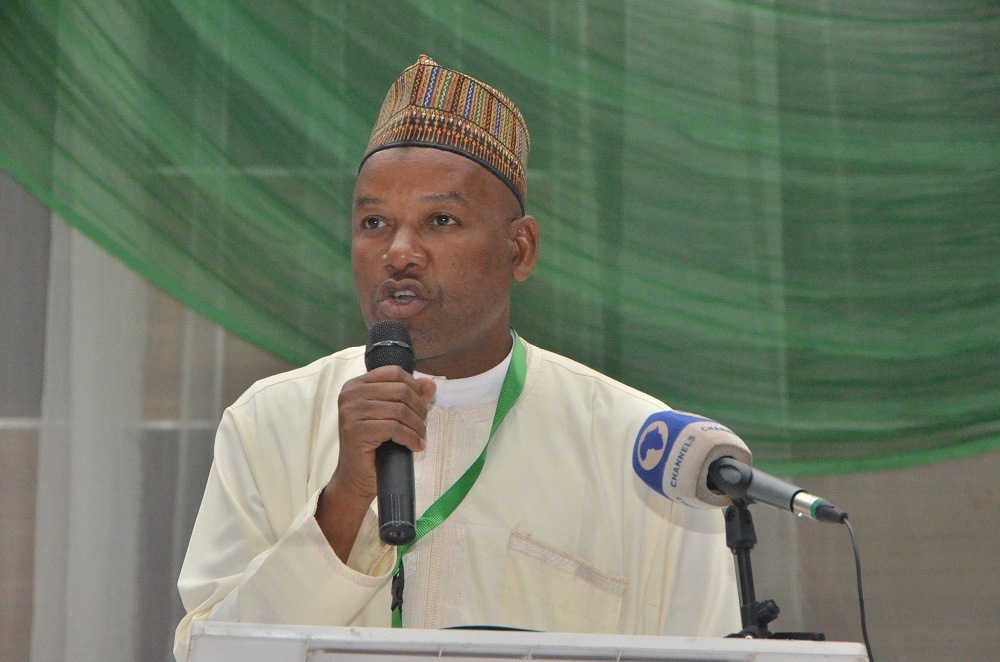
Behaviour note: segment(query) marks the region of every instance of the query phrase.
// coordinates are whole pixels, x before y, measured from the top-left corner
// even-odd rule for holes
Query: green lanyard
[[[514,333],[513,354],[502,385],[488,441],[479,456],[457,481],[429,507],[415,523],[416,535],[412,542],[398,547],[398,558],[392,582],[392,628],[402,628],[403,557],[420,539],[444,521],[458,506],[465,498],[482,471],[490,441],[523,389],[526,373],[526,351],[515,330]]]

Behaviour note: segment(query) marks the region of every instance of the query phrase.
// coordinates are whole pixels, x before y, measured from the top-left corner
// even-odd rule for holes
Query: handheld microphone
[[[734,499],[762,503],[819,521],[841,523],[848,515],[825,500],[814,496],[797,487],[750,466],[751,454],[744,442],[728,428],[710,419],[684,412],[664,411],[651,415],[643,426],[635,442],[633,453],[633,467],[637,475],[652,489],[667,498],[697,508],[728,507]]]
[[[415,537],[415,494],[413,458],[411,450],[389,439],[375,450],[377,494],[380,539],[387,544],[402,545],[411,542]],[[409,332],[403,325],[393,321],[383,321],[375,324],[369,331],[365,354],[365,364],[368,371],[387,365],[398,365],[412,375],[415,365],[415,357]]]

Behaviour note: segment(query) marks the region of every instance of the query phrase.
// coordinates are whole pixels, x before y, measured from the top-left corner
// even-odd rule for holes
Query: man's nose
[[[399,228],[393,233],[391,241],[383,260],[387,267],[395,271],[401,271],[411,267],[423,267],[426,263],[426,256],[419,232],[406,226]]]

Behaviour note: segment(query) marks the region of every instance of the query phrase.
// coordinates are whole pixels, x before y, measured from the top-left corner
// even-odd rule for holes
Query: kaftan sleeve
[[[395,563],[395,549],[379,542],[376,517],[372,511],[363,525],[347,564],[342,563],[329,545],[314,517],[320,489],[312,492],[301,505],[294,502],[295,487],[275,489],[273,481],[282,479],[280,470],[255,473],[245,443],[231,409],[226,411],[216,437],[215,457],[177,585],[187,614],[177,628],[174,651],[178,662],[186,659],[192,621],[201,619],[242,622],[343,626],[353,623],[387,583]],[[274,511],[294,512],[298,512],[276,530]],[[288,493],[287,503],[275,504],[275,494]],[[264,491],[258,487],[258,481],[272,481]],[[387,600],[384,611],[388,626],[389,609]]]

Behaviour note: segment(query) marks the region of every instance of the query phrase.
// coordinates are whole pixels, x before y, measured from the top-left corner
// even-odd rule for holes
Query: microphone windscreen
[[[745,443],[728,428],[710,419],[680,411],[663,411],[651,415],[644,424],[636,440],[633,453],[633,467],[638,476],[652,489],[671,500],[696,508],[722,508],[731,504],[729,497],[709,491],[707,482],[708,468],[712,461],[724,456],[732,457],[749,464],[752,456]]]
[[[415,365],[415,358],[410,334],[406,327],[397,322],[386,320],[374,324],[369,331],[365,354],[365,364],[368,371],[387,365],[398,365],[412,375]]]

